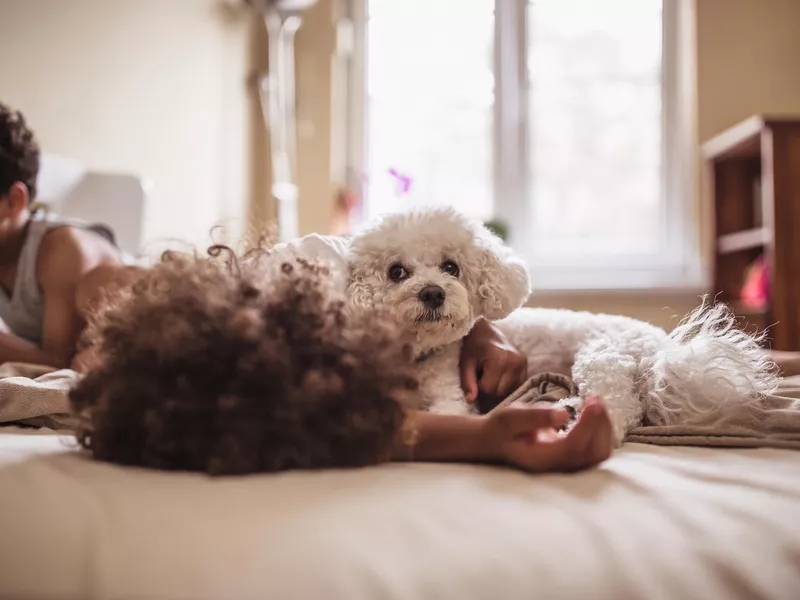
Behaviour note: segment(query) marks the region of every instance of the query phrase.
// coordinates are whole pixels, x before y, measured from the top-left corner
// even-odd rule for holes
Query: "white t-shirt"
[[[337,286],[341,286],[342,292],[346,289],[349,276],[346,257],[348,241],[345,237],[326,235],[311,234],[306,236],[276,245],[274,249],[275,254],[286,252],[288,256],[303,258],[310,261],[319,261],[325,263],[331,271],[332,275]]]

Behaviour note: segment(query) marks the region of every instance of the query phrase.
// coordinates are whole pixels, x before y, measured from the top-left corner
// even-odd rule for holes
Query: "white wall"
[[[0,99],[25,112],[45,151],[75,158],[91,168],[130,171],[148,176],[155,185],[144,228],[147,239],[174,237],[194,243],[206,243],[209,229],[220,220],[246,217],[251,165],[248,155],[253,114],[248,103],[249,27],[245,15],[234,15],[215,0],[0,0]]]

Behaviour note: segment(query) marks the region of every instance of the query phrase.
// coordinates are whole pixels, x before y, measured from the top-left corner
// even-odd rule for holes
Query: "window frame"
[[[511,228],[508,242],[526,262],[535,289],[551,291],[631,290],[702,291],[709,278],[702,263],[699,242],[696,164],[697,160],[694,61],[694,7],[691,0],[663,0],[662,41],[662,199],[663,245],[658,254],[641,257],[626,255],[617,259],[604,258],[594,264],[589,256],[578,266],[573,259],[559,262],[549,257],[546,265],[535,255],[524,232]],[[529,223],[531,218],[530,177],[528,150],[527,0],[495,0],[494,47],[495,100],[493,114],[493,181],[495,217],[510,223]],[[351,173],[361,173],[367,161],[366,55],[368,44],[367,10],[368,0],[348,0],[348,17],[353,23],[355,41],[349,76],[349,129],[347,158]],[[365,190],[360,177],[353,177],[349,183],[363,199]]]

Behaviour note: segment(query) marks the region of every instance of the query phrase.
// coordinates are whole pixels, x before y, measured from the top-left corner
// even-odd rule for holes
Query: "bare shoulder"
[[[94,232],[71,226],[64,226],[53,229],[44,235],[37,259],[37,274],[40,282],[43,286],[50,280],[77,280],[86,272],[100,265],[107,264],[117,264],[119,260],[118,252],[111,243]]]

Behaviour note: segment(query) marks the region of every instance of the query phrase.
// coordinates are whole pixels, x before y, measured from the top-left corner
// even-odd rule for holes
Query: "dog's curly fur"
[[[578,384],[579,396],[562,402],[578,409],[582,398],[597,396],[603,398],[613,424],[615,444],[619,445],[631,428],[641,425],[696,424],[725,419],[726,407],[755,402],[775,389],[776,378],[759,338],[737,328],[734,314],[725,306],[704,303],[671,333],[643,322],[620,316],[521,307],[530,293],[528,274],[521,260],[482,224],[445,207],[387,215],[357,232],[350,242],[348,258],[351,274],[348,303],[353,312],[385,311],[411,338],[419,358],[416,375],[420,383],[420,408],[447,413],[467,413],[475,408],[466,404],[458,376],[460,342],[480,315],[497,321],[498,326],[527,358],[530,373],[554,372],[569,376]],[[439,303],[426,303],[423,291],[437,289]]]
[[[394,341],[393,331],[375,318],[348,319],[343,310],[343,296],[333,288],[325,268],[297,259],[287,262],[267,251],[252,251],[238,259],[228,248],[212,247],[212,259],[169,252],[127,292],[117,296],[99,311],[89,329],[101,363],[70,392],[71,404],[84,423],[76,438],[95,458],[119,464],[226,475],[304,468],[349,467],[372,464],[390,459],[405,422],[404,397],[417,386],[408,369],[408,353]]]

